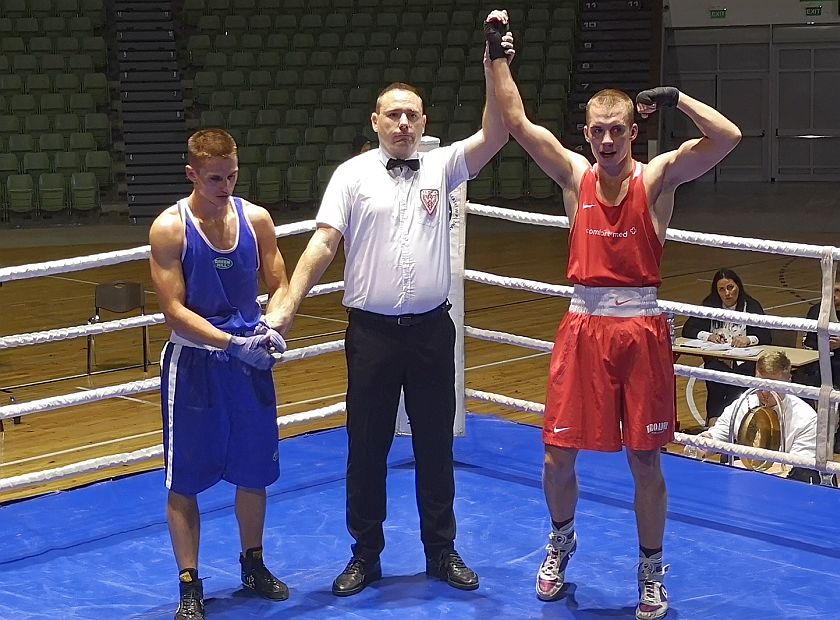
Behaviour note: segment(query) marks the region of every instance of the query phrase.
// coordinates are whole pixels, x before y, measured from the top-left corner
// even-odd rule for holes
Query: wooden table
[[[690,355],[700,357],[707,357],[731,361],[756,361],[764,351],[783,351],[790,361],[792,368],[798,368],[819,360],[819,354],[817,350],[806,349],[768,345],[757,345],[742,349],[716,350],[705,350],[695,347],[689,347],[684,344],[691,339],[677,337],[673,347],[674,354],[683,355]],[[690,412],[699,425],[705,426],[705,417],[701,415],[696,405],[693,395],[693,391],[696,381],[695,377],[690,377],[686,385],[686,400]]]

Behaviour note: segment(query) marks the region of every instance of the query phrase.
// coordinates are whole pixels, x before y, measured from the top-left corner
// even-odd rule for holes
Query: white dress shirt
[[[346,264],[344,274],[345,288],[343,302],[345,306],[386,315],[419,314],[433,309],[445,302],[450,286],[449,193],[469,179],[462,142],[415,155],[408,159],[420,158],[420,167],[416,172],[405,166],[385,170],[389,155],[380,149],[372,149],[345,162],[336,169],[326,189],[316,220],[319,225],[328,225],[344,235]]]
[[[813,408],[797,396],[787,394],[781,399],[783,432],[781,451],[809,458],[816,458],[816,437],[817,415]],[[713,427],[709,431],[714,439],[722,441],[729,441],[729,431],[733,416],[735,416],[733,431],[736,435],[743,419],[749,411],[760,404],[757,394],[753,393],[745,399],[740,398],[725,408]]]

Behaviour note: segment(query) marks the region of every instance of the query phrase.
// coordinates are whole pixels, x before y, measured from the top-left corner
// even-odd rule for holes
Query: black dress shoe
[[[477,574],[466,565],[458,553],[455,550],[443,553],[437,558],[426,557],[426,574],[433,577],[443,580],[453,587],[464,590],[476,590],[479,586],[479,579]]]
[[[289,592],[288,587],[268,570],[264,564],[262,557],[262,548],[248,549],[244,555],[240,553],[241,579],[244,586],[255,591],[259,595],[267,599],[278,601],[289,599]]]
[[[341,574],[337,576],[332,585],[332,591],[335,596],[351,596],[360,592],[369,584],[381,578],[382,577],[380,560],[368,561],[353,556]]]

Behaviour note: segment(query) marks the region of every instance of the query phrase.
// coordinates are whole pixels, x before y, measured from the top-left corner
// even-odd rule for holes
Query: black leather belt
[[[364,318],[394,325],[405,326],[410,326],[418,324],[444,312],[447,312],[452,307],[448,300],[439,306],[426,312],[417,314],[389,315],[376,313],[355,308],[348,308],[348,313],[355,317]]]

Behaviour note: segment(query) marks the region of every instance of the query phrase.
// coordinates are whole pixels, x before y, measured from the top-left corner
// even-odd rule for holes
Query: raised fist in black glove
[[[505,37],[508,33],[508,17],[506,11],[493,10],[488,16],[485,21],[484,26],[485,37],[487,42],[488,52],[490,61],[502,58],[506,58],[512,54],[512,37]],[[503,39],[510,45],[503,46]],[[511,51],[510,55],[507,50]]]
[[[663,107],[674,107],[678,105],[680,91],[677,88],[668,86],[661,86],[639,92],[636,97],[636,107],[641,116],[644,118]]]

